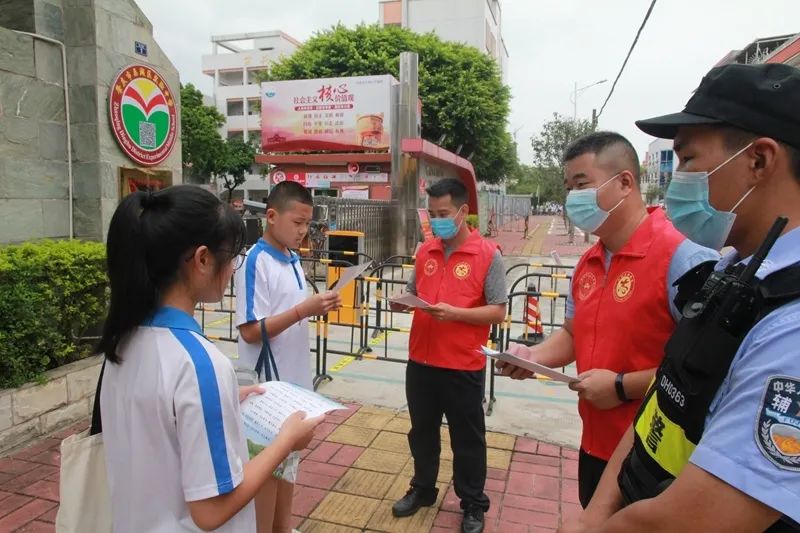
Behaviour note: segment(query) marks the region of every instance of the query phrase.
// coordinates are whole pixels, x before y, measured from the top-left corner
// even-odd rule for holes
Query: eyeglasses
[[[241,268],[244,264],[245,263],[246,255],[245,253],[239,253],[233,257],[232,260],[233,270],[236,271]]]

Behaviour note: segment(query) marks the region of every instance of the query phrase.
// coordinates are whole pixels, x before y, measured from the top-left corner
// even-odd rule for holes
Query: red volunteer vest
[[[497,247],[494,243],[483,239],[477,231],[473,231],[461,247],[454,251],[445,263],[443,243],[440,238],[425,242],[417,252],[415,266],[415,282],[418,296],[431,304],[442,302],[461,308],[473,308],[485,305],[484,286],[486,277]],[[488,341],[490,326],[450,321],[437,321],[424,311],[416,311],[413,316],[409,345],[409,356],[412,361],[431,366],[460,370],[482,370],[486,364],[486,357],[478,352]]]
[[[677,231],[667,219],[663,209],[649,209],[649,216],[637,229],[628,243],[611,258],[608,274],[605,270],[604,246],[599,242],[587,251],[576,266],[571,293],[576,304],[573,325],[574,343],[577,369],[578,373],[593,369],[608,369],[616,373],[626,373],[658,367],[664,356],[664,346],[675,328],[675,323],[670,311],[666,284],[669,266],[675,251],[685,237]],[[607,461],[612,454],[638,410],[641,400],[629,401],[613,409],[599,410],[586,401],[580,400],[578,408],[583,424],[581,448],[591,455]]]

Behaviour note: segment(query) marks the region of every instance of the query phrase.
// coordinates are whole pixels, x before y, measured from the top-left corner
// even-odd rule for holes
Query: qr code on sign
[[[141,121],[139,123],[139,134],[140,146],[144,148],[156,148],[156,135],[155,124],[149,122]]]

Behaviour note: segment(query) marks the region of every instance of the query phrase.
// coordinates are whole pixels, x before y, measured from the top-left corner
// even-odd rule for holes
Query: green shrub
[[[105,247],[102,243],[74,241],[39,241],[0,247],[0,388],[13,387],[40,377],[43,372],[90,355],[91,343],[79,339],[88,335],[94,335],[105,314],[107,298],[107,282],[105,260]]]
[[[479,227],[479,219],[478,215],[474,214],[469,214],[466,218],[466,222],[470,228],[474,229],[478,229]]]

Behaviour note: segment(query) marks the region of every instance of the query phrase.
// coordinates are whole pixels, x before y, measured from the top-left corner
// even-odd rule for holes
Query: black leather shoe
[[[482,533],[484,530],[484,512],[479,508],[472,508],[464,511],[464,516],[461,529],[461,533]]]
[[[438,495],[438,489],[434,488],[431,492],[413,486],[407,491],[406,495],[395,503],[392,508],[392,513],[394,517],[405,517],[414,515],[420,508],[434,505]]]

